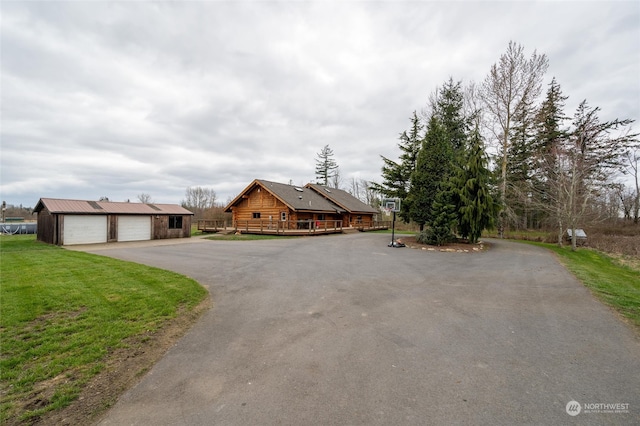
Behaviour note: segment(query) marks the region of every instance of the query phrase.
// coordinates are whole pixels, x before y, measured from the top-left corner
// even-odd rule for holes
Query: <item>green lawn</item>
[[[0,398],[0,425],[17,416],[26,422],[48,411],[64,407],[77,398],[83,386],[103,368],[106,357],[112,350],[125,346],[126,339],[156,330],[181,309],[190,310],[206,297],[206,290],[193,280],[175,273],[100,256],[68,250],[38,242],[33,235],[0,236],[0,330],[2,334],[0,360],[0,380],[2,387]],[[39,403],[24,405],[35,398]]]
[[[570,247],[560,247],[552,244],[532,243],[549,249],[556,253],[563,264],[587,287],[601,300],[615,309],[625,317],[629,319],[636,327],[640,328],[640,271],[622,264],[617,260],[602,253],[594,250],[582,248],[572,252]]]

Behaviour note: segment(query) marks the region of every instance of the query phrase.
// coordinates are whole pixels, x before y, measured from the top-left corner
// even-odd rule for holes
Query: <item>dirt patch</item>
[[[419,243],[416,241],[416,237],[402,237],[395,240],[404,243],[406,247],[428,251],[452,252],[461,253],[479,253],[487,250],[491,246],[486,242],[480,241],[476,244],[471,244],[465,241],[460,241],[441,246],[437,246]]]
[[[103,370],[88,383],[77,400],[63,409],[48,413],[29,424],[36,425],[90,425],[96,423],[99,419],[117,400],[121,394],[137,383],[166,352],[169,348],[173,346],[211,305],[211,300],[208,295],[199,305],[189,312],[182,311],[173,319],[167,322],[162,329],[134,337],[126,341],[127,347],[115,350],[107,356]]]

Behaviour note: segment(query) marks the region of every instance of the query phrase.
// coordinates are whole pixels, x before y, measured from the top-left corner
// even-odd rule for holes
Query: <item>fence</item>
[[[0,233],[4,235],[27,234],[37,234],[37,223],[33,222],[28,223],[0,223]]]

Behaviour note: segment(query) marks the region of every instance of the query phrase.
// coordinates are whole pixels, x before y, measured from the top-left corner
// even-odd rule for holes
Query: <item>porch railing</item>
[[[342,220],[300,220],[294,221],[290,220],[284,221],[260,219],[253,219],[251,220],[238,220],[233,223],[233,227],[240,232],[252,233],[295,233],[299,234],[306,233],[312,234],[317,233],[342,232]]]
[[[197,221],[197,228],[199,231],[210,232],[216,232],[220,230],[224,230],[229,224],[227,220],[204,220],[202,219]]]

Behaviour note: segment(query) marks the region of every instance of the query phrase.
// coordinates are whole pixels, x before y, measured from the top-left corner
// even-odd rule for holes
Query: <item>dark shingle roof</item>
[[[256,179],[241,192],[225,209],[225,211],[230,211],[230,207],[234,205],[241,199],[243,195],[249,192],[256,186],[262,187],[272,193],[275,197],[295,211],[308,211],[330,213],[343,213],[343,209],[321,196],[311,189],[303,187]]]
[[[306,187],[313,190],[323,197],[328,199],[345,210],[353,214],[356,213],[365,213],[369,214],[378,212],[378,210],[364,203],[347,192],[339,189],[331,188],[316,184],[308,183]]]
[[[279,183],[263,180],[257,180],[263,187],[267,188],[277,197],[297,211],[311,210],[315,211],[336,212],[342,212],[342,209],[335,205],[308,188]]]

